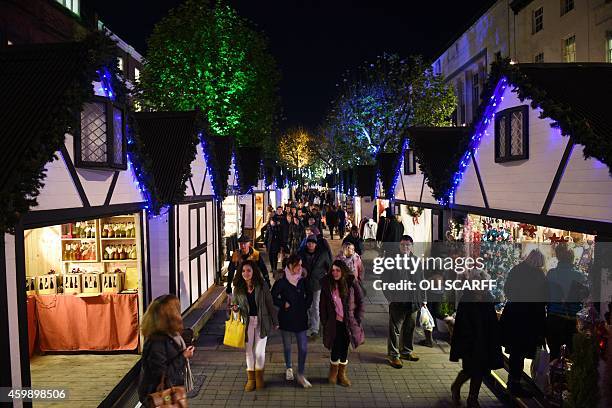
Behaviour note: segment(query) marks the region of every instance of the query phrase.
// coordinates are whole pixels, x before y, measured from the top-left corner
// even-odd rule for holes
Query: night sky
[[[280,90],[285,121],[281,124],[283,128],[298,124],[313,129],[322,121],[335,93],[335,85],[344,70],[353,68],[383,52],[394,52],[404,56],[419,54],[428,59],[434,58],[451,39],[471,21],[476,14],[493,0],[471,0],[467,1],[445,0],[381,0],[359,1],[337,0],[311,1],[283,0],[229,0],[230,4],[268,36],[271,50],[277,61],[282,75]],[[154,24],[181,0],[94,0],[94,6],[104,23],[119,36],[142,53],[146,55],[146,39],[151,32]]]

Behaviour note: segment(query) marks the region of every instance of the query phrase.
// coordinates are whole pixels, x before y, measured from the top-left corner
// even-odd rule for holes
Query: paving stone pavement
[[[449,344],[439,339],[435,348],[416,346],[415,352],[422,358],[417,362],[404,362],[403,369],[394,369],[386,363],[386,344],[388,325],[388,314],[386,302],[383,296],[372,289],[370,283],[366,303],[365,325],[366,342],[355,351],[350,350],[348,372],[353,384],[350,388],[328,385],[329,352],[324,348],[320,339],[309,343],[306,371],[306,376],[314,386],[310,389],[303,389],[284,379],[285,367],[280,334],[276,331],[269,337],[266,352],[266,386],[264,390],[246,393],[243,389],[246,380],[244,351],[222,345],[226,312],[218,311],[205,327],[198,340],[196,353],[192,361],[192,367],[205,373],[206,377],[199,395],[190,400],[190,407],[237,407],[242,406],[267,407],[452,407],[449,388],[460,368],[459,364],[448,361]],[[479,403],[484,407],[500,407],[504,406],[484,384],[481,389]],[[330,245],[336,254],[340,246],[340,240],[332,240]],[[297,363],[297,346],[294,345],[293,361]],[[418,328],[414,343],[423,337]],[[463,398],[467,398],[467,386],[463,386]],[[363,258],[372,258],[373,251],[369,251]]]

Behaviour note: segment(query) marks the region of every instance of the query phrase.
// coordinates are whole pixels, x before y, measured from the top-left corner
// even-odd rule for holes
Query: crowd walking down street
[[[331,239],[331,229],[326,224],[328,210],[319,220],[316,216],[286,217],[283,211],[292,212],[279,207],[265,228],[264,248],[256,251],[243,241],[231,260],[243,258],[233,266],[234,276],[228,287],[228,307],[220,309],[202,330],[190,363],[191,370],[203,376],[203,384],[197,395],[189,400],[190,406],[308,406],[403,407],[457,406],[461,396],[460,383],[472,378],[469,394],[471,406],[503,406],[487,388],[474,395],[473,389],[480,386],[481,377],[476,379],[464,361],[464,367],[453,385],[451,395],[451,383],[461,368],[449,359],[449,343],[436,339],[432,347],[419,346],[417,340],[423,337],[423,331],[415,325],[416,306],[403,303],[389,304],[383,293],[367,289],[372,277],[370,263],[376,251],[366,248],[352,229],[344,239]],[[241,316],[245,324],[245,350],[223,345],[225,325],[228,314],[236,312]],[[296,252],[287,249],[290,234],[282,235],[283,222],[290,227],[296,218],[308,233]],[[267,285],[267,265],[260,266],[268,249],[273,251],[279,248],[281,270],[270,265],[272,288]],[[403,251],[411,251],[410,240],[402,237]],[[414,299],[414,305],[420,305],[424,299]],[[292,364],[297,350],[297,368]]]

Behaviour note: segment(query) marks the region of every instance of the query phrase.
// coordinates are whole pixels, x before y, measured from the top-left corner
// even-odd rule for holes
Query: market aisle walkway
[[[367,300],[365,322],[366,343],[349,354],[349,374],[354,386],[349,388],[327,385],[327,373],[329,365],[329,354],[320,341],[309,343],[306,375],[313,384],[313,388],[305,390],[284,379],[285,368],[280,335],[276,332],[269,337],[266,358],[266,390],[247,393],[243,391],[246,375],[244,351],[229,348],[222,345],[224,329],[225,311],[220,311],[208,322],[200,336],[192,365],[195,372],[203,372],[206,377],[200,392],[189,404],[193,407],[236,407],[240,406],[283,407],[451,407],[449,387],[459,369],[459,365],[448,361],[449,347],[447,343],[438,341],[438,346],[433,349],[417,346],[416,351],[422,358],[417,362],[406,362],[403,369],[393,369],[385,361],[388,323],[386,300],[371,289]],[[480,401],[482,407],[503,407],[502,403],[483,384]],[[341,244],[338,239],[330,242],[336,254]],[[294,344],[294,361],[297,361],[296,348]],[[467,395],[467,387],[464,387],[464,399]]]

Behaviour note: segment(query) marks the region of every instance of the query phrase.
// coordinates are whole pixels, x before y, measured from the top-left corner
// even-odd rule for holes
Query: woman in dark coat
[[[458,306],[451,344],[450,361],[457,361],[462,360],[462,368],[451,387],[452,398],[454,403],[458,406],[460,405],[460,389],[464,383],[470,380],[470,388],[467,403],[467,407],[478,407],[478,398],[480,387],[484,376],[488,371],[503,368],[503,357],[501,349],[501,344],[499,324],[492,297],[487,291],[465,291]],[[475,276],[476,280],[486,279],[485,277]]]
[[[511,394],[518,396],[527,396],[526,392],[521,388],[520,381],[523,371],[525,357],[533,360],[538,347],[545,345],[547,286],[547,281],[544,273],[545,257],[538,249],[534,249],[529,254],[526,259],[514,267],[509,273],[504,288],[507,301],[501,318],[502,334],[502,343],[509,355],[509,390]]]
[[[299,251],[300,245],[306,236],[304,227],[297,216],[292,218],[291,224],[289,228],[289,239],[288,243],[290,254],[295,254]]]
[[[364,313],[363,297],[360,286],[344,262],[337,260],[333,262],[329,275],[321,279],[320,314],[324,346],[331,350],[329,375],[328,379],[331,384],[338,384],[349,387],[351,383],[347,376],[348,353],[350,343],[355,349],[365,341],[362,324]]]
[[[147,396],[157,391],[159,384],[164,389],[174,386],[185,386],[185,371],[188,359],[192,358],[194,351],[194,346],[187,347],[181,335],[183,328],[179,299],[173,295],[164,295],[154,300],[149,306],[142,319],[141,330],[145,340],[141,359],[142,365],[141,375],[138,390],[140,403],[146,404]],[[160,384],[164,375],[164,384]]]
[[[308,284],[304,278],[306,273],[302,266],[302,262],[298,254],[291,254],[287,260],[283,278],[276,281],[272,289],[272,295],[275,306],[279,308],[278,317],[283,343],[283,347],[286,366],[286,380],[290,381],[294,379],[291,358],[291,337],[295,335],[298,347],[298,370],[297,381],[303,388],[310,388],[311,384],[304,376],[307,351],[308,310],[312,304],[313,296]]]

